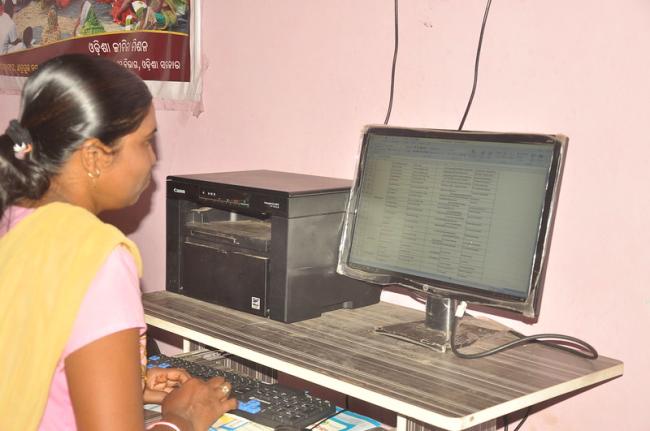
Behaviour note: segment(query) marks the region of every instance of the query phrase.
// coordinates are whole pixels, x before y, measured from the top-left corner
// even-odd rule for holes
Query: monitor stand
[[[426,347],[443,353],[451,348],[452,325],[456,322],[455,315],[458,301],[450,298],[427,295],[425,321],[408,322],[375,328],[375,331],[379,333]],[[479,320],[468,316],[462,319],[456,330],[454,343],[457,348],[469,346],[479,339],[501,331],[489,328],[484,325],[477,325],[474,321]]]

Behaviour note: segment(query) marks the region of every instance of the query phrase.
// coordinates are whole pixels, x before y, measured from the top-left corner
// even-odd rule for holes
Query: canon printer
[[[284,322],[295,322],[319,316],[324,312],[341,308],[354,308],[379,302],[380,288],[337,274],[335,270],[341,230],[351,183],[342,179],[264,170],[246,171],[168,176],[166,184],[167,230],[166,245],[167,266],[166,289],[183,295]]]

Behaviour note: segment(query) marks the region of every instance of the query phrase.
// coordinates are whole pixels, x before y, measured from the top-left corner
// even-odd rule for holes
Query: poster
[[[0,19],[0,92],[14,94],[19,93],[26,78],[43,62],[50,58],[66,53],[80,53],[108,57],[137,74],[147,83],[158,105],[170,108],[200,110],[201,84],[199,13],[200,7],[199,0],[0,0],[2,4]]]

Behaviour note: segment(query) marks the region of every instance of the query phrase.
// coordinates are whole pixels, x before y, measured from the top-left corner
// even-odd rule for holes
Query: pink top
[[[109,256],[97,274],[85,295],[71,333],[55,371],[45,411],[38,430],[77,430],[67,383],[64,365],[65,358],[74,351],[103,337],[126,329],[139,328],[142,335],[146,329],[136,266],[132,256],[124,247],[117,247]],[[34,210],[13,206],[8,208],[0,224],[0,237]]]

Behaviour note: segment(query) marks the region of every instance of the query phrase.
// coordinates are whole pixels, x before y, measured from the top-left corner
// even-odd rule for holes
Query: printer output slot
[[[196,236],[185,238],[184,245],[189,245],[208,248],[217,252],[228,254],[239,254],[243,256],[248,256],[258,258],[269,258],[269,253],[257,250],[253,250],[244,248],[243,247],[226,243],[219,243],[209,240],[211,239],[206,240]]]
[[[251,220],[239,220],[235,221],[214,221],[202,223],[192,222],[186,223],[186,237],[199,239],[204,243],[211,243],[239,247],[265,253],[270,252],[271,230],[271,225],[269,221]]]

